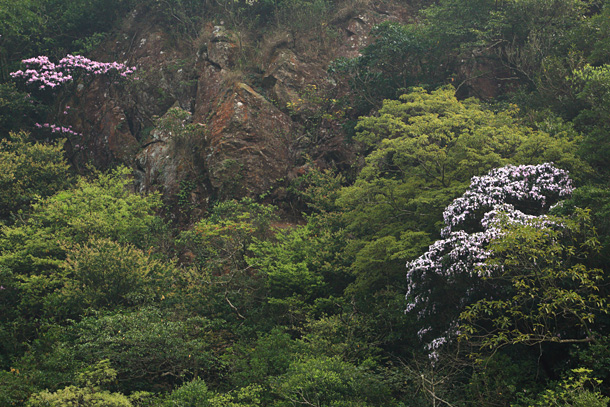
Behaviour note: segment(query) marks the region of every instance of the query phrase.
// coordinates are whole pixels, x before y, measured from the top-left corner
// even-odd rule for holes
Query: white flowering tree
[[[458,337],[470,339],[479,338],[478,345],[495,347],[508,343],[535,343],[545,341],[562,341],[560,329],[556,323],[559,318],[572,321],[572,325],[587,330],[594,317],[593,307],[604,308],[606,303],[596,296],[596,282],[602,277],[599,270],[589,270],[576,260],[576,252],[585,253],[595,246],[595,238],[574,239],[575,235],[584,235],[593,229],[587,226],[587,215],[582,213],[578,221],[546,216],[551,207],[571,194],[573,187],[567,172],[547,163],[540,165],[508,166],[490,171],[486,176],[474,177],[468,190],[444,210],[445,227],[441,233],[443,238],[431,245],[425,254],[407,264],[408,273],[407,312],[414,314],[422,326],[417,335],[425,342],[431,358],[436,360],[440,346]],[[565,234],[571,235],[571,243],[567,242]]]
[[[569,217],[542,217],[530,219],[526,222],[503,220],[500,236],[492,240],[488,246],[489,256],[484,266],[493,271],[487,279],[494,287],[493,295],[487,295],[466,307],[459,317],[460,337],[479,347],[492,349],[511,344],[534,345],[547,342],[560,343],[587,343],[596,341],[595,323],[598,316],[609,311],[607,302],[600,290],[603,274],[602,270],[588,267],[588,258],[597,252],[599,245],[588,211],[577,210]]]

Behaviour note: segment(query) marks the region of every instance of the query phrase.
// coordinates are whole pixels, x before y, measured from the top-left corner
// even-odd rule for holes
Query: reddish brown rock
[[[102,61],[118,60],[138,68],[138,80],[128,83],[112,84],[108,78],[100,78],[80,85],[78,91],[63,100],[62,105],[70,104],[73,109],[64,121],[85,136],[87,149],[79,153],[78,162],[90,161],[103,170],[121,163],[135,168],[136,186],[141,191],[162,191],[168,204],[191,199],[186,204],[204,209],[210,199],[223,199],[247,196],[255,197],[273,189],[273,199],[281,200],[280,191],[303,163],[306,155],[321,166],[351,165],[351,147],[345,143],[341,129],[333,118],[314,121],[308,114],[319,115],[317,109],[326,109],[320,104],[345,95],[345,85],[335,86],[326,72],[328,63],[337,57],[357,55],[360,47],[368,43],[370,27],[382,21],[397,18],[395,11],[375,10],[364,4],[360,8],[346,7],[345,12],[331,24],[344,35],[322,39],[306,36],[296,41],[293,34],[271,30],[267,33],[237,32],[227,29],[221,22],[203,21],[198,35],[175,35],[155,23],[154,9],[143,7],[130,14],[119,31],[105,42],[92,58]],[[173,105],[191,113],[193,123],[201,128],[201,133],[184,142],[156,127],[157,117],[163,117]],[[300,109],[288,109],[288,102]]]
[[[229,197],[256,196],[267,191],[276,181],[285,177],[292,162],[289,152],[290,139],[292,135],[290,118],[245,83],[236,83],[221,97],[208,125],[209,152],[205,158],[211,184],[218,192],[219,197],[224,198]]]
[[[207,59],[218,67],[221,68],[229,68],[234,65],[238,55],[239,47],[238,41],[236,35],[232,32],[228,31],[224,26],[214,26],[211,36],[207,46]]]
[[[326,82],[327,78],[327,74],[322,65],[318,63],[301,61],[292,50],[285,48],[279,48],[271,60],[263,78],[263,84],[267,87],[271,88],[271,95],[277,102],[279,107],[284,108],[290,103],[295,103],[301,98],[301,94],[306,86],[312,84],[320,84]]]
[[[99,168],[106,168],[114,164],[131,165],[140,145],[130,130],[127,118],[123,109],[120,105],[120,93],[107,78],[96,78],[85,83],[81,83],[76,86],[77,91],[65,102],[65,106],[70,106],[70,115],[72,128],[84,136],[77,142],[87,147],[82,152],[81,162],[85,157]]]

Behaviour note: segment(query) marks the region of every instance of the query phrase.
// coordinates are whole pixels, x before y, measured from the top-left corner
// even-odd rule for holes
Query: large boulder
[[[238,82],[228,88],[220,98],[208,124],[208,139],[209,145],[206,160],[210,183],[217,191],[220,198],[249,196],[256,196],[268,191],[274,184],[285,177],[293,161],[289,147],[291,143],[292,129],[290,118],[248,85]]]
[[[271,59],[263,77],[263,85],[270,90],[271,95],[281,108],[285,108],[288,103],[297,103],[301,96],[306,86],[315,83],[320,84],[326,81],[327,75],[322,64],[313,62],[303,62],[292,50],[285,48],[278,48]]]
[[[76,91],[66,99],[65,106],[72,106],[69,110],[69,116],[72,127],[82,135],[80,140],[73,142],[85,147],[81,152],[81,156],[76,159],[75,164],[88,161],[101,168],[107,168],[115,164],[131,165],[139,149],[138,141],[131,132],[128,119],[120,102],[120,95],[107,78],[100,77],[90,81],[85,85],[81,83],[76,86]]]
[[[234,65],[238,56],[239,46],[239,42],[237,36],[232,32],[228,30],[223,26],[214,26],[207,47],[207,59],[219,68],[229,68]]]

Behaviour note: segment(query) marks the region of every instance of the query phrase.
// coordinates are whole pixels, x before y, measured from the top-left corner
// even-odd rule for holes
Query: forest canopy
[[[0,0],[0,406],[234,407],[363,406],[607,406],[610,395],[610,283],[610,4],[605,0],[421,1],[234,0]]]

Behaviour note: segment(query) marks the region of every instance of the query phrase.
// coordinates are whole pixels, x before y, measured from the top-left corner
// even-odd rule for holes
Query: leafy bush
[[[135,311],[112,313],[94,313],[74,325],[71,330],[74,340],[74,348],[77,359],[90,364],[97,360],[108,359],[117,369],[120,388],[127,392],[132,392],[138,390],[155,391],[162,389],[168,390],[176,385],[200,376],[215,378],[221,367],[211,352],[211,345],[207,339],[209,323],[205,318],[189,318],[182,320],[171,314],[151,307]]]
[[[15,214],[19,209],[25,209],[35,200],[48,197],[68,187],[71,182],[71,176],[65,159],[61,141],[56,144],[31,143],[27,134],[21,132],[10,134],[8,139],[0,140],[0,219],[6,220],[11,213]]]
[[[81,310],[91,307],[96,309],[109,308],[154,302],[160,300],[164,293],[169,295],[167,285],[171,280],[171,276],[176,273],[171,264],[165,264],[157,260],[153,260],[150,256],[130,245],[122,245],[107,239],[94,239],[86,245],[76,245],[69,249],[64,267],[68,273],[69,279],[62,291],[67,301],[76,303]]]
[[[185,383],[171,392],[162,405],[164,407],[206,407],[210,406],[208,399],[212,397],[213,393],[209,391],[205,382],[201,379],[197,377],[191,381]]]
[[[108,360],[102,360],[79,375],[77,379],[78,386],[70,386],[52,393],[45,391],[32,395],[26,405],[29,407],[43,407],[47,406],[60,407],[66,406],[75,407],[132,407],[131,403],[127,397],[119,393],[112,393],[106,390],[102,390],[102,387],[111,383],[116,379],[116,371],[111,368]]]
[[[387,388],[375,374],[346,362],[337,357],[305,357],[301,360],[292,363],[287,373],[280,377],[273,389],[286,401],[279,406],[290,405],[320,405],[337,407],[360,406],[388,406],[393,404]]]
[[[551,386],[534,398],[526,399],[524,404],[518,403],[517,405],[526,405],[532,407],[606,407],[610,399],[595,390],[595,386],[600,384],[601,380],[590,377],[591,370],[581,368],[571,370],[570,374],[563,380]]]

